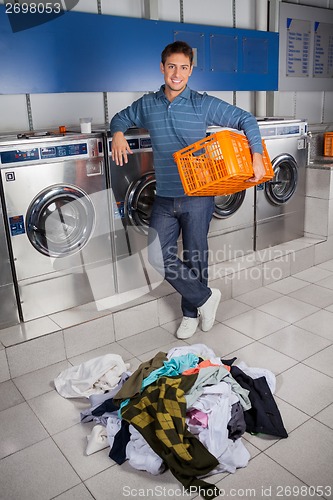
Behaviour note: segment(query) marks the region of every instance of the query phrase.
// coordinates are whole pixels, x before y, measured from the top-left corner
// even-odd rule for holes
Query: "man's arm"
[[[133,154],[127,141],[124,136],[124,134],[122,131],[118,131],[113,134],[112,139],[111,152],[112,156],[112,160],[118,165],[123,166],[123,163],[128,163],[128,154]]]
[[[254,152],[252,156],[253,164],[253,168],[254,174],[252,178],[248,179],[248,182],[257,182],[261,180],[264,176],[266,171],[265,168],[263,161],[263,159],[262,154]]]

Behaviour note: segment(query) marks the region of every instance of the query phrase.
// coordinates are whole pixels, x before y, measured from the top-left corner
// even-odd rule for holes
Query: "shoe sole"
[[[216,301],[216,305],[214,308],[213,317],[211,321],[210,319],[207,326],[203,321],[201,327],[202,331],[206,332],[210,330],[213,326],[215,321],[216,314],[221,298],[221,293],[218,289],[219,294],[218,295],[218,300]]]

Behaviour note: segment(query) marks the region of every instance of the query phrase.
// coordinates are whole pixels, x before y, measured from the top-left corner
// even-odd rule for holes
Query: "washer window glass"
[[[27,212],[26,219],[27,235],[32,245],[42,254],[52,257],[64,257],[72,254],[83,248],[90,238],[95,224],[95,213],[93,205],[87,194],[82,190],[74,186],[62,185],[56,185],[43,190],[31,203]]]
[[[286,203],[294,194],[297,188],[298,176],[298,170],[296,161],[290,154],[285,154],[273,159],[272,165],[274,172],[274,178],[270,181],[266,182],[265,187],[266,194],[268,198],[273,204],[280,205]]]
[[[126,197],[126,201],[125,205],[126,209],[126,214],[129,219],[131,224],[139,229],[146,231],[149,225],[152,208],[156,194],[156,184],[155,175],[153,172],[149,172],[130,186]]]
[[[227,218],[234,214],[241,206],[244,200],[245,196],[245,190],[237,193],[221,196],[216,196],[214,201],[215,203],[214,216],[217,218]]]

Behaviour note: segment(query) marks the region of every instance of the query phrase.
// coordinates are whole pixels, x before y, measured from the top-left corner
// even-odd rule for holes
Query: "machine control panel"
[[[263,138],[272,137],[294,137],[301,136],[306,134],[306,123],[302,122],[301,123],[293,124],[266,125],[259,124],[260,131]]]
[[[40,147],[25,149],[17,149],[2,151],[0,153],[0,164],[5,164],[33,162],[40,160],[62,159],[64,158],[76,156],[88,156],[88,145],[85,141],[81,143],[75,143],[56,145],[48,145]],[[91,156],[96,156],[99,154],[96,147],[96,154]]]
[[[55,146],[41,147],[40,150],[41,159],[57,158],[61,158],[71,156],[82,155],[87,154],[87,143],[74,143],[71,144]]]
[[[151,145],[151,139],[149,136],[145,137],[127,137],[125,136],[131,150],[134,151],[147,150],[151,150],[152,146]],[[109,143],[109,153],[111,153],[112,149],[112,140],[110,140]]]
[[[4,151],[0,153],[1,164],[16,163],[39,160],[40,159],[39,152],[39,148],[34,148],[32,149],[22,149],[16,150]]]

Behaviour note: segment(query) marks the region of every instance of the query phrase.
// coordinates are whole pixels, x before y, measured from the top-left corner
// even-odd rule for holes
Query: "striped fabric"
[[[192,90],[188,87],[170,103],[164,95],[164,84],[158,92],[144,95],[125,109],[116,114],[111,121],[110,128],[112,134],[118,131],[125,132],[129,127],[134,126],[145,128],[150,133],[154,155],[154,163],[157,185],[157,195],[167,197],[180,197],[185,195],[178,172],[177,166],[172,157],[173,153],[205,137],[207,127],[212,125],[232,128],[244,131],[248,139],[252,152],[262,153],[262,145],[260,133],[256,120],[252,114],[206,93],[202,94]]]

